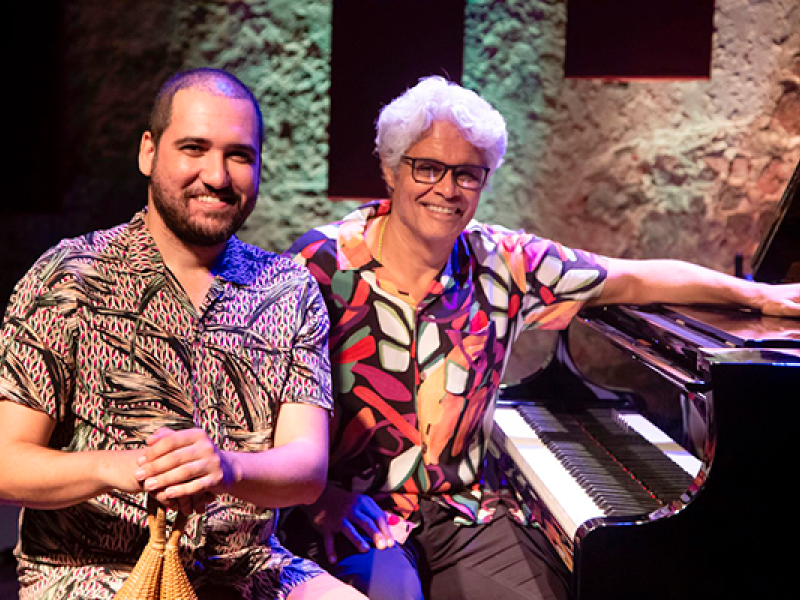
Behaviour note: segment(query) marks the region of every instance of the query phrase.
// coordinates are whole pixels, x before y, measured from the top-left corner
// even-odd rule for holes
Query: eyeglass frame
[[[406,155],[402,155],[401,160],[409,162],[411,167],[411,174],[414,181],[421,184],[432,185],[440,183],[448,173],[452,171],[454,183],[459,187],[471,191],[475,191],[483,189],[485,187],[491,168],[483,165],[467,164],[459,164],[451,165],[438,160],[422,157],[413,157]],[[475,188],[466,187],[460,184],[456,176],[456,172],[459,167],[469,167],[481,169],[484,173],[483,178],[479,186]],[[415,176],[416,164],[417,161],[427,161],[444,167],[440,178],[435,181],[421,181]]]

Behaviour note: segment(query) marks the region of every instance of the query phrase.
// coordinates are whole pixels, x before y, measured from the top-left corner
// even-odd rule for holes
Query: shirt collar
[[[234,235],[228,241],[218,264],[219,266],[215,273],[216,277],[231,283],[244,286],[252,285],[258,277],[262,269],[253,267],[255,265],[264,265],[264,251],[242,241]]]
[[[132,270],[139,273],[158,272],[165,270],[166,266],[151,233],[145,224],[144,217],[147,209],[145,208],[135,214],[125,229],[120,241],[126,261]],[[257,249],[241,241],[236,236],[232,236],[228,241],[218,262],[215,277],[228,282],[241,285],[250,285],[258,275],[258,271],[252,268],[253,261],[257,259]]]
[[[342,271],[360,269],[375,261],[366,242],[365,233],[369,221],[383,215],[389,214],[391,210],[391,202],[387,199],[368,202],[349,214],[341,221],[337,234],[337,268]]]
[[[166,267],[152,235],[145,224],[144,217],[147,209],[143,209],[135,214],[124,230],[120,240],[124,257],[127,263],[133,271],[142,273],[163,271]]]
[[[346,216],[340,223],[337,236],[337,268],[343,271],[369,268],[379,265],[372,255],[365,238],[365,231],[370,220],[391,213],[391,201],[386,199],[368,202]],[[473,259],[464,231],[457,239],[449,258],[438,278],[441,288],[434,291],[441,293],[461,281],[470,276]]]

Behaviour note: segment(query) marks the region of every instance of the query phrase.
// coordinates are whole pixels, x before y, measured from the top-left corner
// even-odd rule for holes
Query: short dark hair
[[[262,114],[258,101],[250,89],[236,77],[230,73],[221,69],[205,68],[198,68],[177,73],[168,79],[162,86],[157,95],[150,116],[149,127],[155,146],[171,122],[173,98],[177,92],[186,89],[198,89],[229,98],[249,100],[255,110],[257,121],[259,147],[263,146],[264,130]]]

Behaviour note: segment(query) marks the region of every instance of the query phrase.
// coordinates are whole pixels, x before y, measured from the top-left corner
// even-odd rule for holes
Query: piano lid
[[[800,367],[800,348],[737,348],[733,349],[704,349],[703,353],[709,363],[741,363],[778,365]]]
[[[619,305],[585,309],[580,316],[585,323],[669,378],[688,389],[700,391],[709,386],[707,364],[710,350],[753,348],[758,349],[800,349],[800,319],[768,317],[754,311],[725,307],[685,306],[664,305],[636,306]]]
[[[766,316],[758,312],[730,307],[692,306],[664,306],[662,311],[678,324],[685,326],[691,331],[701,333],[718,342],[720,346],[728,346],[746,348],[800,348],[800,320],[795,319]],[[711,347],[717,345],[712,343]]]
[[[776,218],[767,234],[757,249],[753,257],[753,280],[769,283],[781,283],[800,282],[800,163],[798,163],[781,199]]]
[[[705,306],[661,305],[639,306],[620,305],[582,311],[582,315],[589,319],[611,313],[617,313],[614,319],[626,329],[635,330],[641,338],[653,338],[653,343],[669,343],[670,338],[678,338],[683,343],[698,348],[800,348],[800,320],[796,319],[766,316],[756,311],[725,306]]]

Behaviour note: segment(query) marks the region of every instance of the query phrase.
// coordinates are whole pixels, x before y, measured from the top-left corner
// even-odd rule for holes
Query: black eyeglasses
[[[417,183],[428,184],[436,184],[442,180],[448,171],[452,171],[454,180],[459,187],[470,190],[480,190],[485,184],[491,168],[480,165],[461,164],[457,165],[449,165],[433,159],[417,158],[403,155],[402,160],[410,163],[412,176]]]

